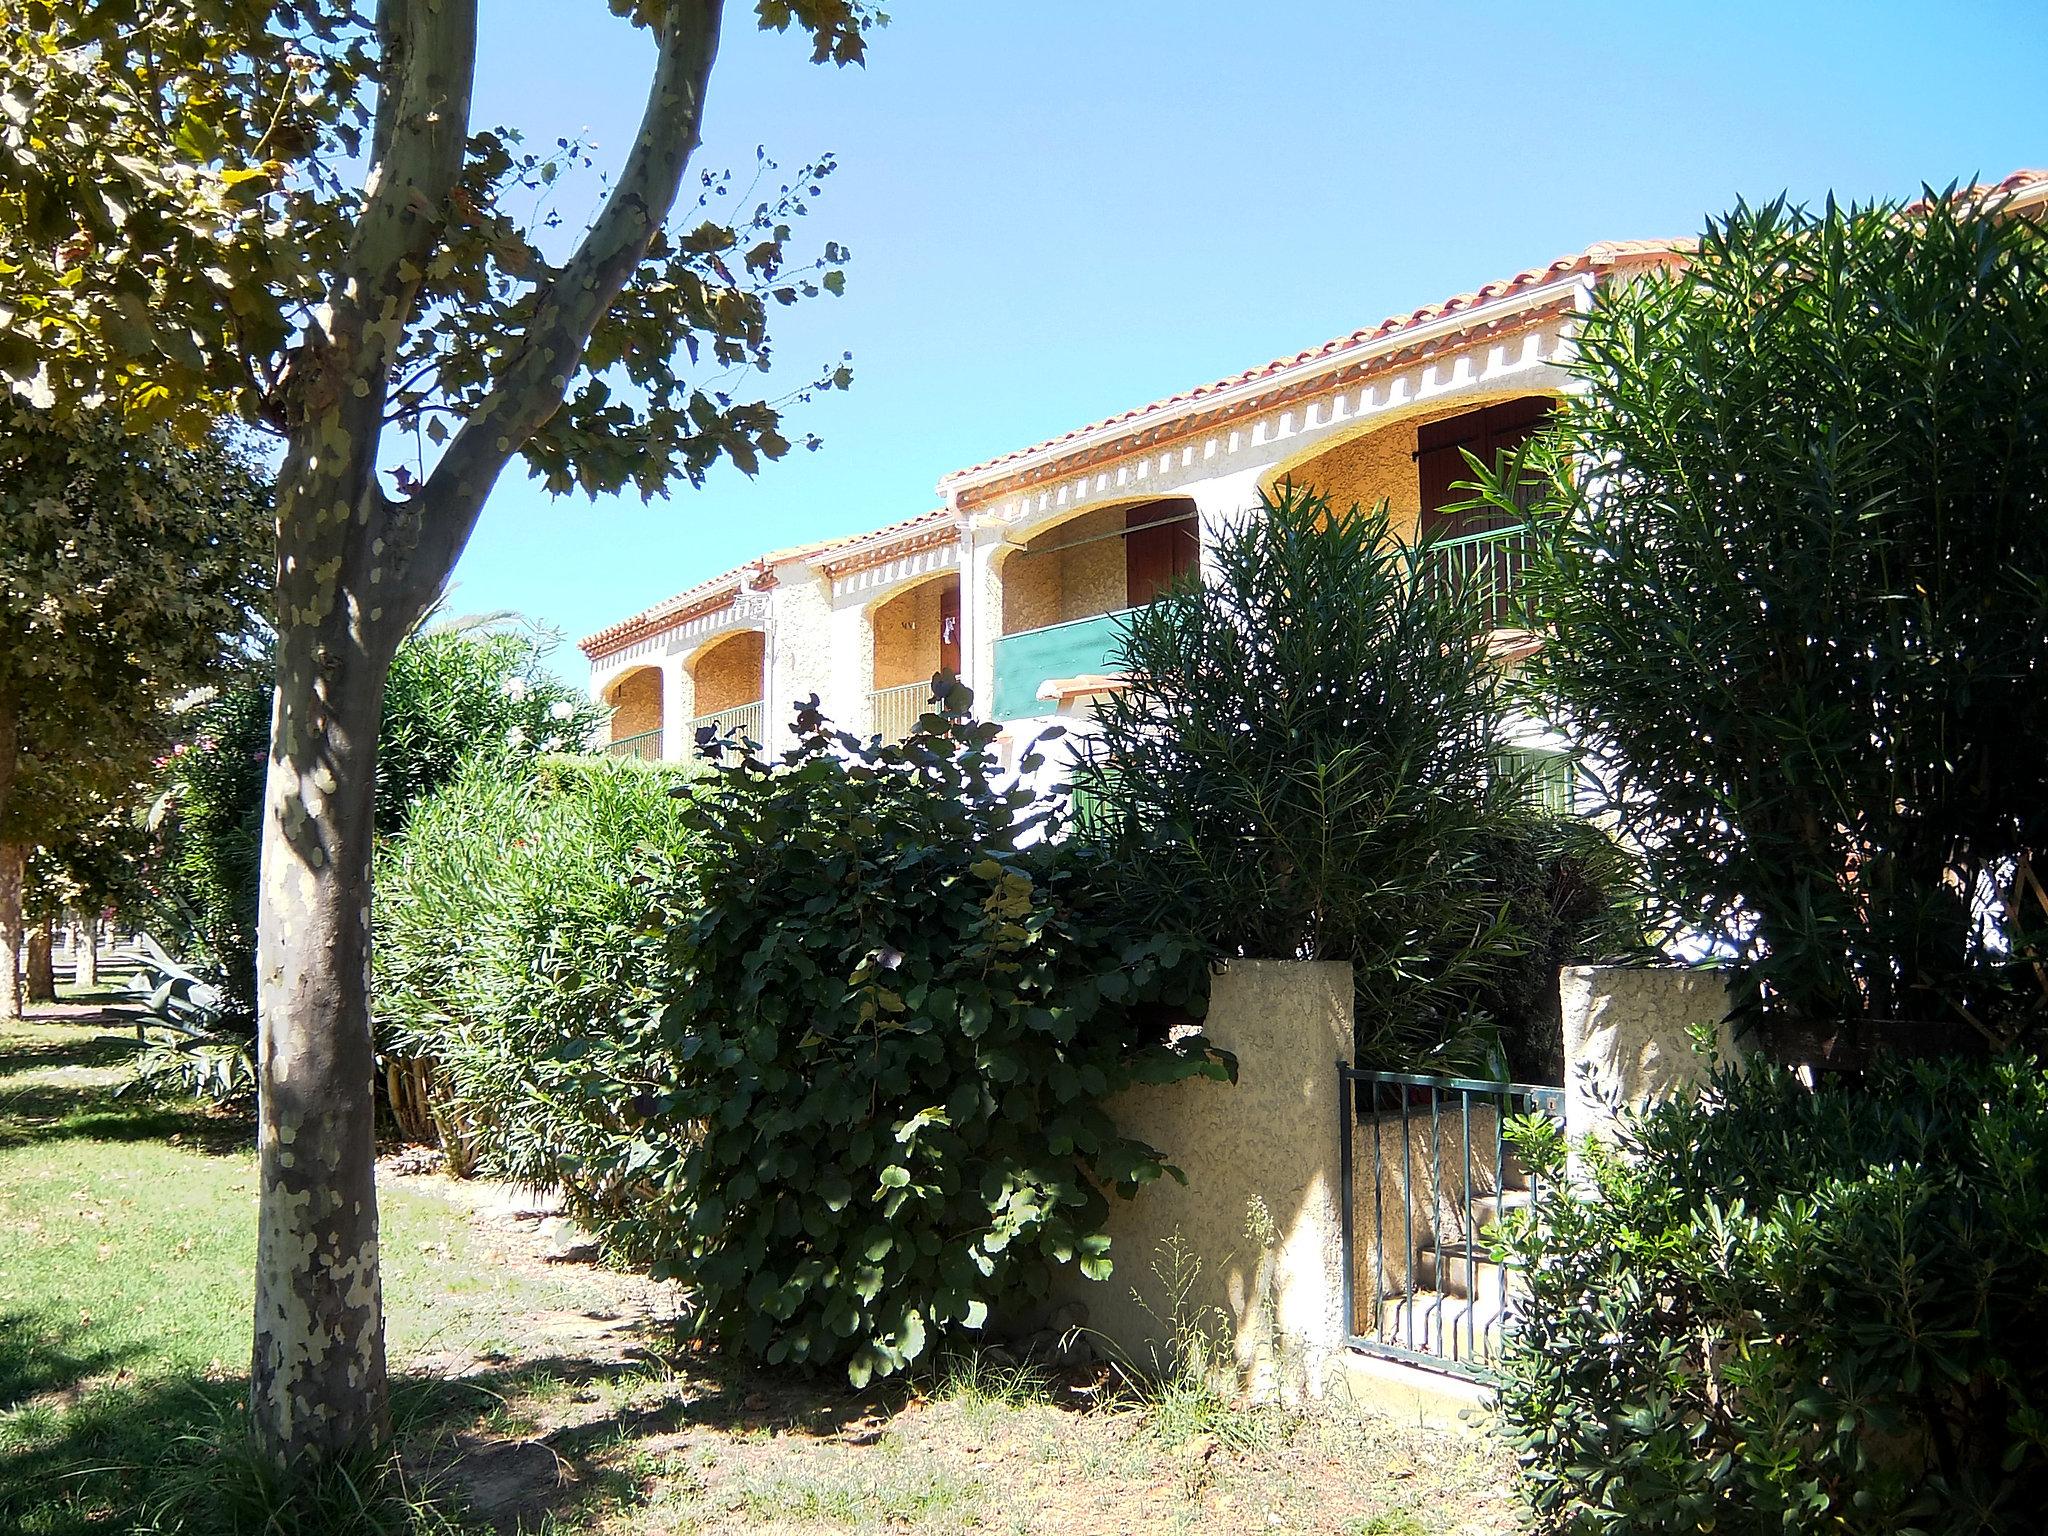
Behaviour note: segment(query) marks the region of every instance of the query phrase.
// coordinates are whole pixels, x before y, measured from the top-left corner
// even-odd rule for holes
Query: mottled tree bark
[[[395,499],[377,485],[377,456],[396,338],[408,319],[461,166],[475,53],[476,0],[384,0],[377,11],[384,67],[362,213],[326,306],[294,361],[289,450],[280,474],[276,694],[263,842],[259,931],[259,1230],[251,1407],[257,1445],[288,1467],[374,1444],[387,1427],[374,1159],[373,1053],[368,992],[375,741],[383,690],[397,642],[435,603],[501,470],[559,407],[591,333],[642,259],[673,204],[693,148],[718,32],[718,0],[672,0],[655,32],[661,48],[646,114],[618,181],[581,246],[540,291],[520,343],[498,364],[491,390],[469,413],[423,486]]]
[[[21,972],[23,883],[26,851],[17,844],[0,841],[0,1019],[17,1020],[22,1016]],[[8,687],[0,686],[0,828],[6,824],[18,770],[18,721],[15,699]]]
[[[381,1439],[387,1425],[374,1155],[373,1049],[369,1009],[371,825],[379,696],[387,661],[348,634],[345,620],[321,632],[286,631],[279,639],[271,767],[266,792],[258,966],[260,1006],[259,1219],[251,1404],[258,1440],[282,1461]]]
[[[22,967],[23,936],[21,915],[25,858],[25,850],[18,844],[0,843],[0,1019],[19,1020],[23,1010]]]
[[[54,972],[54,920],[47,915],[28,933],[23,967],[25,996],[28,1003],[53,1003],[56,998]]]
[[[76,985],[83,991],[96,991],[99,985],[98,954],[99,916],[92,913],[82,913],[77,924],[75,943],[74,978]]]

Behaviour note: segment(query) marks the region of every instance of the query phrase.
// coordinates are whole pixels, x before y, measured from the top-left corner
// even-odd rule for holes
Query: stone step
[[[1377,1337],[1382,1342],[1455,1361],[1487,1362],[1499,1358],[1504,1310],[1496,1297],[1473,1301],[1429,1291],[1419,1291],[1407,1296],[1387,1299],[1380,1304]]]
[[[1434,1291],[1460,1299],[1478,1298],[1498,1302],[1504,1295],[1510,1297],[1524,1293],[1524,1285],[1515,1272],[1489,1258],[1487,1245],[1459,1242],[1418,1249],[1414,1271],[1414,1285],[1418,1291]]]
[[[1518,1189],[1510,1187],[1497,1195],[1475,1197],[1471,1204],[1471,1218],[1475,1227],[1482,1232],[1498,1224],[1503,1213],[1527,1212],[1533,1206],[1534,1194],[1526,1188]]]

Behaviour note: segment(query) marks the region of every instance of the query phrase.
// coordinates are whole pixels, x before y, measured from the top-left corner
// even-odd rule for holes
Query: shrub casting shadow
[[[634,1378],[666,1364],[652,1356],[597,1360],[569,1353],[528,1360],[455,1378],[396,1372],[392,1392],[394,1432],[405,1465],[418,1487],[456,1511],[506,1531],[543,1526],[603,1489],[611,1479],[588,1466],[591,1455],[628,1439],[673,1435],[694,1428],[794,1431],[823,1438],[899,1404],[901,1394],[853,1393],[839,1382],[691,1364],[674,1397],[649,1408],[626,1407],[537,1436],[506,1436],[489,1425],[494,1412],[541,1386],[591,1387]],[[187,1479],[241,1432],[247,1379],[159,1378],[135,1382],[106,1378],[124,1363],[115,1352],[80,1355],[51,1349],[17,1316],[0,1315],[0,1410],[12,1409],[11,1422],[0,1419],[0,1530],[31,1529],[53,1536],[76,1536],[128,1528],[169,1477]]]

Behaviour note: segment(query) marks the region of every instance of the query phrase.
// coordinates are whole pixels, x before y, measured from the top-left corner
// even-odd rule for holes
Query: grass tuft
[[[410,1475],[392,1453],[366,1453],[287,1473],[257,1450],[239,1408],[221,1414],[212,1424],[173,1437],[156,1463],[142,1471],[143,1496],[132,1527],[138,1536],[458,1536],[468,1528],[442,1493]]]

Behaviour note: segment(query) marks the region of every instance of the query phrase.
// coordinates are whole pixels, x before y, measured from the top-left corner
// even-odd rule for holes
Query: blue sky
[[[518,610],[576,638],[770,548],[863,529],[925,510],[941,474],[1606,239],[1686,234],[1739,196],[1908,195],[1922,183],[2048,164],[2048,113],[2040,104],[2048,37],[2033,4],[1755,4],[1673,0],[1535,6],[1330,0],[893,0],[865,71],[812,67],[798,39],[755,33],[745,0],[732,0],[697,167],[750,164],[758,144],[789,166],[828,150],[842,163],[812,218],[813,238],[842,240],[854,253],[846,295],[777,314],[782,389],[850,349],[854,386],[795,411],[790,425],[825,439],[748,479],[728,468],[664,501],[555,499],[508,470],[456,572],[455,611]],[[589,128],[607,164],[629,143],[652,51],[597,0],[486,0],[477,119],[517,125],[539,143]],[[554,661],[578,681],[588,670],[568,643]]]

